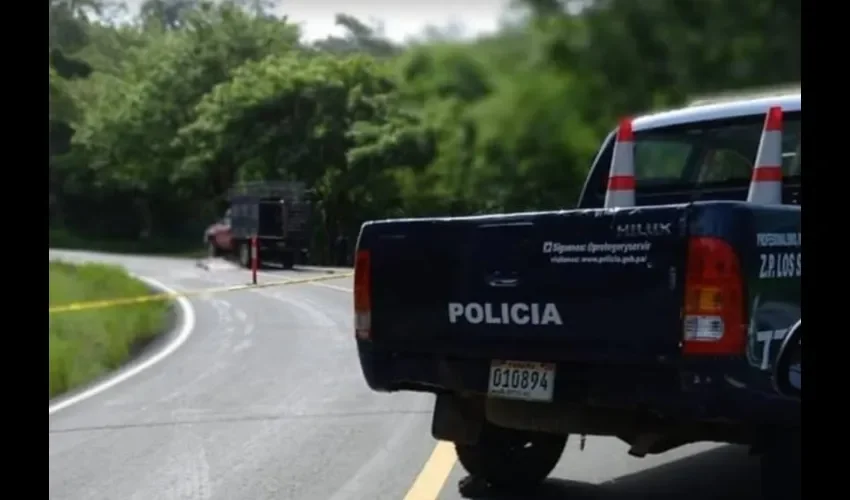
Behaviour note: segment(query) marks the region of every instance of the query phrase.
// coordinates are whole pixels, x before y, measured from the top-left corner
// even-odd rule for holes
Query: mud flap
[[[439,394],[436,399],[432,422],[432,435],[435,439],[470,445],[477,443],[481,432],[483,420],[483,412],[477,411],[474,401],[451,394]]]

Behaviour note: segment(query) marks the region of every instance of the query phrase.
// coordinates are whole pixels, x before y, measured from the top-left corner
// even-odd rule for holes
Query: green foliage
[[[673,0],[518,1],[522,16],[497,33],[471,41],[454,41],[435,29],[414,44],[398,45],[358,19],[341,13],[335,20],[346,34],[311,43],[302,42],[297,26],[271,14],[269,2],[252,0],[209,2],[190,0],[148,0],[132,23],[120,25],[95,20],[90,13],[105,6],[92,1],[79,13],[69,3],[51,0],[50,118],[51,122],[51,224],[89,238],[194,239],[223,208],[223,192],[239,180],[294,179],[307,182],[315,196],[314,255],[321,258],[339,231],[352,238],[361,222],[372,218],[568,207],[574,204],[597,146],[621,115],[681,104],[690,96],[800,80],[800,0],[707,0],[700,2]]]
[[[51,398],[77,386],[87,383],[122,364],[147,340],[160,333],[166,325],[169,303],[162,301],[152,302],[109,308],[50,314],[49,319],[49,393]],[[122,268],[93,264],[77,265],[61,262],[49,262],[49,306],[56,306],[79,302],[146,295],[150,292],[145,284],[132,278]]]

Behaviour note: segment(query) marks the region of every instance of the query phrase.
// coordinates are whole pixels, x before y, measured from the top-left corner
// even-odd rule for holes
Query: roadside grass
[[[160,239],[138,240],[127,240],[83,237],[60,228],[49,228],[49,247],[57,249],[82,250],[124,254],[137,254],[193,258],[200,258],[207,256],[207,249],[194,240],[190,242]]]
[[[168,324],[171,304],[167,301],[153,301],[147,303],[124,305],[107,308],[49,314],[49,394],[51,398],[91,381],[126,362],[140,347],[164,330]],[[55,306],[78,302],[145,295],[152,293],[147,285],[131,276],[120,267],[97,264],[71,264],[59,261],[49,262],[49,306]]]

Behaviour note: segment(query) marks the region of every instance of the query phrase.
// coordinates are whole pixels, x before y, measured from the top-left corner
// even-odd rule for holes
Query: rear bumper
[[[731,383],[727,374],[735,371],[739,362],[715,359],[697,362],[679,362],[648,364],[585,363],[569,361],[558,361],[552,402],[563,405],[646,411],[660,417],[682,420],[706,420],[719,419],[757,423],[789,421],[799,416],[799,407],[792,402],[766,394],[751,391]],[[365,342],[358,341],[358,350],[363,373],[369,387],[379,392],[410,391],[440,393],[448,392],[472,396],[487,395],[490,359],[481,357],[451,357],[434,355],[384,352]]]

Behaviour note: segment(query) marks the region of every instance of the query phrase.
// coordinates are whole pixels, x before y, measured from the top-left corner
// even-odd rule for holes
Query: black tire
[[[293,252],[283,252],[280,256],[280,262],[284,270],[290,270],[294,268],[295,260],[295,256]]]
[[[251,265],[251,251],[250,247],[248,243],[243,242],[239,244],[238,251],[238,255],[239,263],[243,268],[250,269]]]
[[[762,494],[763,500],[797,500],[802,498],[801,491],[801,434],[799,430],[785,432],[766,446],[761,457],[761,472]]]
[[[494,487],[514,490],[532,488],[540,484],[547,478],[559,461],[567,441],[568,437],[538,432],[522,431],[500,428],[490,424],[484,424],[478,443],[471,445],[456,443],[455,447],[460,463],[471,476],[481,478]]]

